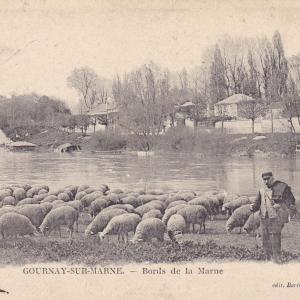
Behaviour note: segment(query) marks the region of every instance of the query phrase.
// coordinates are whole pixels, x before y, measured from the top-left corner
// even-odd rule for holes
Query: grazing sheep
[[[103,197],[111,204],[118,204],[120,203],[120,199],[118,194],[110,193],[107,195]]]
[[[167,231],[168,235],[172,242],[177,243],[181,243],[182,241],[182,236],[186,229],[186,224],[185,220],[183,216],[178,214],[173,214],[168,221],[167,226]]]
[[[59,194],[64,192],[64,189],[63,188],[59,188],[59,189],[53,191],[48,195],[53,195],[57,196]]]
[[[102,193],[101,195],[92,193],[90,194],[88,194],[81,198],[80,200],[84,208],[89,207],[93,201],[100,197],[102,197]]]
[[[22,188],[27,192],[32,186],[28,184],[22,184],[21,187]]]
[[[142,203],[140,199],[135,196],[131,195],[127,195],[129,196],[120,199],[120,203],[123,204],[129,204],[136,208],[137,207],[141,205]]]
[[[140,206],[136,208],[135,207],[135,212],[141,216],[141,217],[146,213],[153,209],[152,207],[146,205],[142,205]]]
[[[92,218],[93,218],[102,210],[107,206],[107,201],[105,199],[101,198],[96,198],[91,204],[89,209],[89,213]]]
[[[241,197],[235,199],[229,202],[225,202],[227,203],[223,204],[222,211],[227,211],[230,216],[234,211],[236,209],[242,206],[243,205],[250,204],[251,202],[249,198],[250,197],[245,196],[241,196]]]
[[[21,206],[27,204],[39,204],[39,201],[37,199],[33,198],[26,198],[18,202],[16,206]]]
[[[56,200],[52,202],[51,202],[53,206],[53,209],[60,206],[60,205],[66,203],[62,200]]]
[[[117,209],[112,209],[104,211],[101,211],[93,220],[87,227],[85,231],[85,235],[93,235],[98,233],[99,232],[103,231],[106,226],[111,219],[116,216],[127,213],[125,210],[115,208]]]
[[[142,217],[143,220],[149,218],[155,218],[162,219],[162,214],[160,210],[156,209],[151,209],[151,210],[144,214]]]
[[[63,204],[71,207],[72,207],[78,211],[79,213],[83,212],[84,207],[83,206],[80,200],[74,200],[72,201],[66,202]]]
[[[0,201],[2,201],[5,197],[10,196],[12,195],[12,191],[7,189],[3,189],[1,190],[0,191]]]
[[[169,195],[168,194],[165,194],[161,195],[157,195],[156,198],[158,200],[164,202],[168,199]]]
[[[75,222],[78,231],[78,218],[79,214],[77,210],[72,207],[68,206],[62,206],[52,210],[47,214],[42,223],[40,227],[40,231],[45,235],[49,235],[54,229],[58,229],[60,237],[61,237],[61,230],[60,230],[62,225],[66,225],[68,228],[70,232],[70,237],[72,237],[73,233],[73,227]]]
[[[41,203],[40,206],[43,210],[44,212],[45,217],[47,213],[50,212],[53,207],[53,204],[49,202],[44,202],[46,203]]]
[[[13,212],[8,212],[0,217],[0,232],[2,236],[3,239],[8,236],[12,236],[16,237],[18,235],[22,236],[27,235],[32,235],[37,234],[37,232],[35,228],[27,217],[23,215]]]
[[[17,212],[16,210],[16,206],[8,205],[6,206],[5,206],[1,208],[0,209],[0,217],[6,213],[11,212]]]
[[[240,234],[242,228],[245,224],[251,214],[251,212],[250,208],[251,204],[247,204],[240,207],[235,210],[227,221],[225,226],[227,231],[230,232],[235,228],[238,227],[240,227]]]
[[[109,186],[105,184],[101,184],[99,188],[99,189],[103,194],[107,194],[105,193],[110,190]]]
[[[17,202],[18,202],[26,198],[26,191],[22,188],[17,188],[13,191],[13,195]]]
[[[80,191],[79,193],[78,191],[75,197],[75,200],[80,200],[88,194],[83,191]]]
[[[104,211],[112,209],[122,209],[129,213],[135,213],[135,210],[133,206],[129,204],[113,204],[115,205],[111,205],[103,209],[102,211]]]
[[[33,198],[39,202],[43,201],[48,195],[47,193],[43,193],[43,194],[34,195]]]
[[[90,188],[90,186],[88,185],[80,185],[77,190],[77,193],[79,193],[86,190]]]
[[[128,242],[128,234],[129,232],[133,232],[135,231],[138,224],[141,220],[141,219],[137,214],[131,213],[127,213],[125,214],[119,215],[112,218],[107,225],[103,231],[99,233],[99,237],[102,241],[106,235],[111,234],[118,234],[118,240],[119,242],[122,238],[122,241]]]
[[[41,202],[42,203],[47,202],[51,202],[51,203],[55,201],[56,199],[57,201],[57,196],[55,195],[49,195],[45,197]]]
[[[2,204],[3,206],[8,205],[16,205],[17,203],[16,199],[12,196],[7,196],[2,200]]]
[[[188,205],[186,204],[180,204],[176,206],[166,210],[163,216],[162,221],[165,223],[163,224],[167,224],[167,223],[169,219],[172,215],[177,213],[177,211],[186,206]]]
[[[57,195],[57,197],[58,200],[63,200],[65,202],[71,201],[72,199],[68,193],[64,192]]]
[[[153,195],[162,195],[165,193],[161,190],[157,189],[153,190],[148,191],[148,194]]]
[[[166,230],[166,226],[160,219],[154,218],[148,218],[144,220],[143,220],[137,225],[135,234],[132,240],[131,240],[133,243],[141,241],[151,241],[153,237],[154,238],[157,238],[160,242],[164,241],[164,234]]]
[[[66,186],[64,189],[65,192],[71,192],[72,194],[72,199],[74,198],[77,192],[78,188],[78,186],[72,185],[68,185],[70,186]]]
[[[45,215],[45,211],[41,205],[39,204],[29,204],[25,205],[19,206],[17,208],[17,212],[27,217],[31,221],[32,225],[33,225],[38,229],[40,225],[41,225],[46,214]]]
[[[247,232],[248,234],[255,231],[259,228],[260,224],[259,211],[258,211],[253,214],[252,212],[251,214],[248,218],[246,222],[243,227],[243,230]]]
[[[168,209],[175,206],[182,204],[186,204],[188,203],[184,200],[179,200],[172,202],[167,206],[167,210]]]
[[[155,200],[153,200],[149,202],[136,208],[135,211],[137,213],[142,217],[144,214],[153,209],[157,209],[161,211],[163,214],[164,210],[164,205],[161,201]]]
[[[41,187],[35,186],[33,186],[33,187],[29,189],[26,193],[26,196],[29,198],[33,198],[33,196],[38,194],[38,193],[41,189]]]
[[[200,233],[203,226],[203,233],[205,233],[205,222],[208,216],[208,213],[205,207],[201,205],[188,205],[184,207],[177,211],[177,214],[182,215],[184,218],[186,223],[187,229],[188,232],[189,230],[190,224],[192,224],[193,232],[194,234],[195,230],[195,224],[199,224],[200,227],[198,233]]]
[[[151,201],[156,200],[157,200],[157,196],[155,195],[146,194],[144,195],[140,195],[138,198],[142,204],[145,204]]]
[[[48,194],[48,191],[45,189],[40,189],[38,193],[38,195],[44,194]]]
[[[70,200],[68,201],[70,201],[74,200],[74,196],[71,190],[67,189],[65,189],[63,193],[60,194],[62,194],[66,193],[69,197]],[[63,198],[62,200],[64,200]]]
[[[123,190],[116,188],[117,189],[113,189],[109,192],[111,193],[116,194],[122,194],[123,192]]]
[[[240,195],[233,193],[229,193],[225,192],[223,203],[226,204],[224,203],[231,202],[233,200],[237,199],[241,196]]]

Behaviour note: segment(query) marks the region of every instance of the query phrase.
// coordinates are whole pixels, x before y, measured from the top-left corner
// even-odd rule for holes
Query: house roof
[[[88,110],[87,114],[92,116],[93,115],[101,115],[109,113],[113,113],[118,111],[117,107],[114,101],[107,101],[107,103],[101,103],[99,104],[95,107],[89,111]]]
[[[232,104],[236,104],[241,102],[250,101],[255,101],[255,99],[251,97],[244,94],[235,94],[231,96],[227,98],[226,98],[223,100],[216,103],[215,105],[221,105]]]
[[[195,106],[195,104],[193,102],[189,101],[186,102],[179,106],[182,107],[186,107]]]

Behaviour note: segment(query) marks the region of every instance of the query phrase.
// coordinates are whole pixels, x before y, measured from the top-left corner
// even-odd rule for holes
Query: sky
[[[67,86],[67,78],[74,68],[89,66],[100,76],[110,78],[119,73],[128,72],[150,61],[154,62],[173,71],[179,71],[184,67],[188,70],[201,63],[203,51],[213,45],[223,35],[250,37],[264,35],[271,38],[275,30],[280,30],[287,57],[300,52],[300,5],[295,1],[246,1],[224,1],[186,0],[116,1],[112,0],[106,1],[84,0],[86,1],[28,0],[0,0],[0,94],[7,96],[13,94],[29,93],[34,92],[64,99],[73,110],[79,98],[75,91]]]

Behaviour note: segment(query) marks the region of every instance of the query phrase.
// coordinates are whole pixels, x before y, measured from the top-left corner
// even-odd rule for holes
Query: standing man
[[[262,234],[262,241],[267,260],[273,259],[273,261],[278,263],[280,262],[281,246],[281,232],[285,223],[289,222],[290,218],[290,210],[295,209],[295,199],[291,191],[291,188],[285,183],[274,179],[272,172],[266,172],[261,175],[264,183],[264,187],[260,189],[254,202],[251,206],[251,211],[254,212],[260,210],[260,222]]]

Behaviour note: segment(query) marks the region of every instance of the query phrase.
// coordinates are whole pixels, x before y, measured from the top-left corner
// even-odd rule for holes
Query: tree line
[[[71,131],[79,127],[84,135],[89,125],[94,127],[99,123],[107,126],[109,122],[107,115],[97,116],[90,114],[100,103],[106,105],[112,98],[118,113],[114,116],[118,128],[135,135],[145,143],[146,147],[150,137],[154,137],[164,132],[167,119],[171,127],[176,127],[176,115],[181,104],[189,101],[195,104],[186,112],[197,127],[199,123],[222,121],[229,119],[225,111],[219,111],[217,118],[214,114],[214,105],[225,98],[235,94],[244,94],[256,100],[246,103],[240,110],[240,114],[246,118],[252,120],[253,128],[255,119],[265,114],[274,103],[279,103],[283,108],[282,116],[288,120],[291,126],[291,131],[296,132],[291,118],[297,117],[300,125],[300,55],[295,55],[287,59],[280,33],[276,31],[271,40],[266,37],[249,38],[224,36],[213,45],[205,50],[198,64],[190,70],[183,69],[177,72],[173,72],[154,63],[150,62],[132,71],[116,75],[111,79],[99,76],[91,67],[75,68],[67,79],[67,85],[77,91],[79,98],[78,114],[73,116],[63,101],[45,96],[40,97],[36,94],[17,96],[1,101],[0,122],[1,129],[8,128],[37,125],[48,126],[54,125],[62,127]]]

